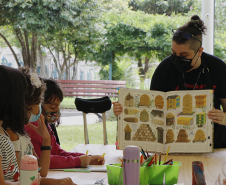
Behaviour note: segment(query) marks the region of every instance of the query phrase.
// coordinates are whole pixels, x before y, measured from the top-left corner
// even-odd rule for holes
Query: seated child
[[[57,179],[43,178],[47,176],[49,168],[50,158],[50,149],[51,151],[50,142],[50,136],[48,131],[44,122],[44,118],[41,114],[41,100],[46,87],[44,82],[38,78],[37,74],[31,73],[29,68],[25,67],[24,68],[20,68],[20,70],[25,77],[27,82],[28,87],[27,88],[27,92],[25,96],[25,101],[27,108],[26,117],[27,115],[27,122],[38,121],[38,125],[36,127],[29,123],[26,125],[35,131],[43,140],[42,148],[43,149],[39,158],[34,151],[33,146],[28,136],[24,134],[20,134],[16,129],[12,130],[10,127],[7,131],[10,135],[11,140],[14,145],[17,154],[18,164],[19,164],[21,159],[23,155],[27,155],[31,154],[37,157],[39,167],[41,167],[40,174],[42,176],[41,181],[41,185],[47,185],[52,184],[57,185],[66,184],[75,185],[70,178]]]
[[[60,145],[56,143],[56,138],[50,126],[52,124],[56,124],[60,117],[60,111],[59,106],[63,99],[63,93],[61,89],[56,81],[52,79],[43,79],[46,85],[46,90],[44,94],[44,100],[42,106],[42,114],[44,115],[45,119],[45,123],[47,127],[50,134],[51,140],[51,146],[52,146],[50,162],[50,169],[59,168],[67,168],[82,167],[86,167],[90,164],[91,165],[95,164],[96,165],[100,164],[100,165],[105,163],[104,159],[103,157],[102,159],[100,155],[89,156],[85,156],[83,153],[67,152],[60,148]],[[33,143],[34,149],[38,156],[42,155],[41,154],[41,148],[43,141],[42,137],[39,136],[34,130],[27,126],[26,127],[26,131],[29,135],[31,138],[31,142]],[[39,122],[34,122],[30,124],[32,124],[37,127],[38,123]],[[100,161],[97,160],[100,159]]]
[[[27,88],[26,80],[21,72],[17,69],[11,68],[6,66],[0,65],[0,124],[0,184],[3,185],[11,184],[20,185],[20,181],[18,181],[19,175],[19,169],[16,158],[14,149],[9,137],[7,133],[4,128],[10,128],[14,131],[18,131],[21,135],[25,134],[23,128],[26,121],[26,114],[25,95]],[[16,181],[17,182],[11,182],[9,181]]]

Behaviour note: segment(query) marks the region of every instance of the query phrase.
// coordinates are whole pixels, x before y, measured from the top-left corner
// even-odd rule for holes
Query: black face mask
[[[183,57],[178,56],[173,54],[171,54],[171,60],[172,60],[175,67],[179,72],[183,73],[192,69],[195,65],[193,66],[191,66],[192,61],[198,52],[198,50],[192,59],[187,59]],[[197,63],[198,59],[197,59],[195,64]]]

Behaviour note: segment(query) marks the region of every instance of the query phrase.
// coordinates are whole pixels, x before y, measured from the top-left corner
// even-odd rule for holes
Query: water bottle
[[[138,147],[136,146],[126,146],[124,150],[123,163],[124,167],[123,172],[123,185],[139,185],[140,183],[140,151]]]
[[[20,185],[38,185],[38,165],[37,158],[35,156],[29,155],[24,155],[21,160],[20,169]]]

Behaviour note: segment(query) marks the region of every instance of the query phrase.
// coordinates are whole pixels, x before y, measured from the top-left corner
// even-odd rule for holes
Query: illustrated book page
[[[123,112],[118,116],[117,139],[116,146],[117,144],[117,149],[123,149],[128,145],[135,145],[144,149],[145,151],[166,153],[166,152],[170,144],[170,153],[201,153],[212,152],[213,144],[213,124],[210,119],[208,119],[207,114],[213,107],[213,90],[173,91],[165,93],[160,91],[140,90],[136,89],[120,88],[119,91],[119,102],[123,108]]]

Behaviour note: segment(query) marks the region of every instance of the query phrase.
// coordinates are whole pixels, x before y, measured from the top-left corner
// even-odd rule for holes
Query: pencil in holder
[[[165,185],[170,185],[177,184],[179,171],[179,167],[182,166],[181,162],[177,162],[175,161],[174,160],[173,165],[161,165],[165,162],[163,161],[162,160],[160,165],[154,165],[151,167],[149,180],[149,184],[152,185],[161,185],[163,184],[164,174],[165,176]]]
[[[107,165],[107,169],[108,183],[110,185],[123,185],[123,167],[122,169],[121,164],[110,164],[112,165]],[[150,175],[151,167],[140,167],[140,185],[148,185]]]
[[[174,160],[173,165],[162,165],[165,161],[161,161],[161,165],[157,165],[153,165],[149,167],[140,167],[140,185],[161,185],[163,184],[164,176],[165,174],[165,185],[170,185],[177,184],[179,172],[179,167],[182,166],[181,162],[177,162],[175,161]],[[123,185],[123,169],[120,164],[112,164],[107,166],[108,185]]]

